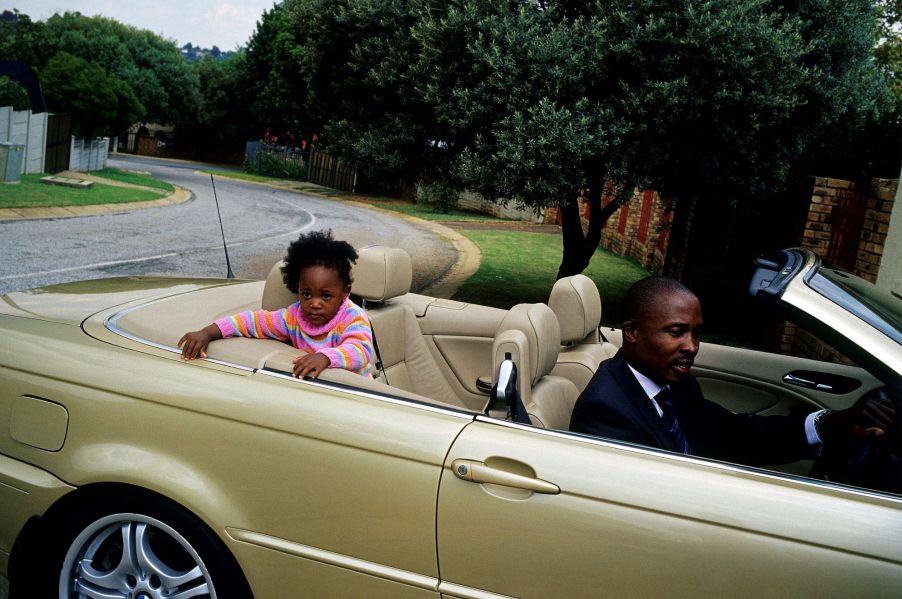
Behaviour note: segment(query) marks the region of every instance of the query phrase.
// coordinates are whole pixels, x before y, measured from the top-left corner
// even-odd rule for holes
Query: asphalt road
[[[145,170],[159,178],[192,191],[194,197],[184,204],[93,216],[0,222],[0,245],[4,258],[0,263],[0,293],[77,280],[126,275],[164,275],[224,277],[227,273],[222,237],[210,177],[197,172],[203,165],[120,155],[108,162],[111,167]],[[220,177],[214,178],[232,269],[237,278],[263,278],[273,263],[283,255],[288,243],[304,231],[331,228],[336,238],[345,239],[357,247],[378,242],[404,248],[414,259],[414,290],[421,289],[441,277],[453,264],[457,255],[452,245],[434,232],[387,213],[353,204]]]

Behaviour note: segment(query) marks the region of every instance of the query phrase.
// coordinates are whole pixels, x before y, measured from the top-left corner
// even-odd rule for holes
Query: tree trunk
[[[629,194],[623,193],[623,187],[618,193],[606,206],[602,207],[601,202],[605,181],[601,175],[592,175],[590,179],[590,187],[586,201],[589,208],[589,221],[587,229],[584,234],[579,209],[579,203],[575,199],[561,203],[559,210],[561,215],[563,253],[556,279],[581,273],[589,264],[600,242],[602,230],[609,217],[624,203]]]

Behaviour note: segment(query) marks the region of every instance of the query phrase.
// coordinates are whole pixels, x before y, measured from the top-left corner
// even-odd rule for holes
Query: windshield
[[[807,283],[810,287],[857,316],[898,343],[902,344],[902,300],[891,293],[860,278],[824,263]]]

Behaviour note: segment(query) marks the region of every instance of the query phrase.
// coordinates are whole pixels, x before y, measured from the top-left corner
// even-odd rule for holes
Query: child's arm
[[[200,330],[186,333],[178,342],[178,347],[182,348],[181,360],[191,360],[199,357],[204,359],[206,356],[205,350],[210,341],[222,338],[222,334],[220,329],[215,323],[205,327]]]
[[[366,367],[370,362],[374,353],[373,346],[373,335],[371,326],[368,319],[361,309],[350,311],[348,321],[335,347],[318,350],[329,359],[329,367],[345,369],[363,374]]]
[[[222,339],[231,337],[270,338],[282,341],[291,341],[286,320],[288,313],[287,308],[275,311],[260,310],[242,312],[213,322],[219,329]]]

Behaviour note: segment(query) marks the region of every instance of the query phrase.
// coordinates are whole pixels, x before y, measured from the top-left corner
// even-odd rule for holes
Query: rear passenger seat
[[[395,388],[401,389],[454,406],[467,407],[465,401],[458,397],[436,363],[423,338],[415,316],[409,305],[390,301],[409,292],[412,278],[412,267],[409,255],[402,249],[383,246],[368,246],[358,250],[359,257],[352,271],[352,297],[360,299],[370,319],[381,360],[381,369],[375,374],[376,378]],[[262,308],[268,310],[276,310],[292,304],[297,299],[282,283],[281,262],[273,266],[267,278],[263,293]]]

